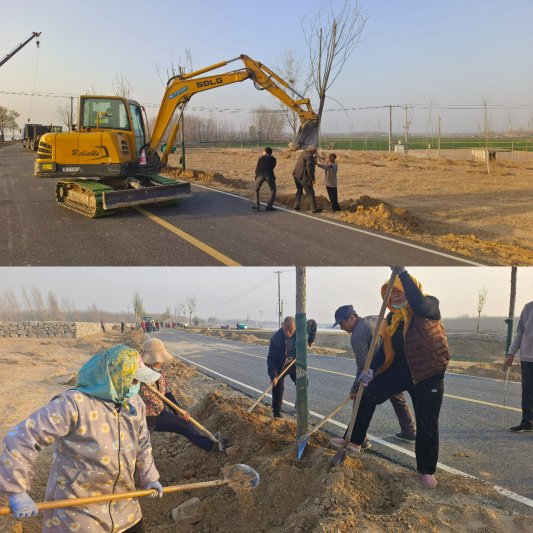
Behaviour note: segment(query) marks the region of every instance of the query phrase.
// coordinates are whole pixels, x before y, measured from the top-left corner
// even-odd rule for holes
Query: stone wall
[[[101,332],[100,323],[74,322],[50,321],[26,321],[16,322],[0,321],[0,337],[17,337],[40,338],[52,337],[69,338],[79,338],[88,335]]]

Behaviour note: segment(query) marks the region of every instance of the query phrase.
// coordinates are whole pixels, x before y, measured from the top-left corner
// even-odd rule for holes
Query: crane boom
[[[12,51],[5,56],[0,62],[0,67],[5,63],[18,52],[27,44],[34,38],[38,39],[38,38],[41,34],[41,32],[32,32],[32,33],[26,40],[21,43]],[[36,41],[37,47],[39,47],[39,40]]]

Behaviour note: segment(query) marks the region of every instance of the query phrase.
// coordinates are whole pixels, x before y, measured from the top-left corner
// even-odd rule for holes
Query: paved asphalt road
[[[514,434],[501,429],[502,415],[505,411],[505,429],[520,421],[520,384],[509,382],[507,405],[510,409],[502,410],[503,381],[447,373],[445,380],[445,395],[440,417],[440,463],[500,486],[525,498],[533,500],[533,470],[530,465],[533,449],[533,434]],[[156,334],[173,353],[205,368],[200,370],[256,398],[260,395],[251,389],[264,390],[269,384],[266,368],[267,347],[248,344],[172,330],[165,330]],[[346,396],[354,379],[355,361],[349,359],[308,355],[308,372],[310,385],[308,393],[309,410],[326,416]],[[387,402],[377,408],[369,431],[374,440],[372,451],[411,468],[415,467],[414,458],[401,452],[414,452],[414,446],[394,439],[394,434],[400,429],[391,404]],[[295,403],[295,389],[289,377],[285,382],[285,401]],[[341,423],[348,424],[350,411],[346,408],[334,418]],[[341,436],[344,432],[343,428],[327,423],[326,429]],[[521,511],[533,515],[533,507],[519,505]],[[310,423],[315,424],[319,419],[310,416]],[[284,410],[294,413],[294,409],[287,405]],[[211,372],[216,372],[236,381],[229,380]],[[264,402],[270,403],[268,396]]]
[[[127,210],[112,217],[94,220],[76,214],[55,205],[55,179],[38,179],[33,177],[34,155],[17,144],[2,148],[0,155],[0,265],[71,266],[161,265],[184,266],[207,266],[227,264],[206,251],[206,244],[236,263],[249,266],[270,265],[291,265],[297,262],[307,265],[348,265],[353,266],[401,264],[423,266],[467,265],[473,262],[446,253],[341,224],[329,222],[321,215],[308,215],[280,208],[276,213],[252,212],[250,202],[241,198],[202,187],[193,187],[193,197],[184,200],[176,207],[145,209],[164,221],[164,227],[137,210]],[[196,245],[172,232],[173,226],[202,242]]]

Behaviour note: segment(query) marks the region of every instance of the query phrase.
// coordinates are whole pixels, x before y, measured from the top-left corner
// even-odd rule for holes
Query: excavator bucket
[[[318,121],[314,120],[310,120],[302,125],[300,128],[297,136],[293,143],[291,143],[290,147],[295,150],[304,149],[310,146],[317,146],[318,140]]]

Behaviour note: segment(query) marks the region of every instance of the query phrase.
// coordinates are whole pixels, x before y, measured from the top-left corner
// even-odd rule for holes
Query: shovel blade
[[[303,436],[299,438],[297,445],[297,457],[299,461],[302,457],[307,444],[309,439],[309,435],[303,435]]]
[[[333,466],[339,466],[344,462],[346,455],[347,451],[346,448],[341,448],[343,449],[338,450],[332,459],[332,462]]]
[[[260,478],[259,474],[249,466],[244,464],[237,464],[229,466],[223,468],[224,479],[228,484],[231,487],[235,490],[249,490],[254,489],[259,485]]]
[[[318,140],[318,120],[310,120],[301,126],[297,135],[294,141],[290,145],[291,149],[296,150],[305,149],[310,146],[317,146]]]

